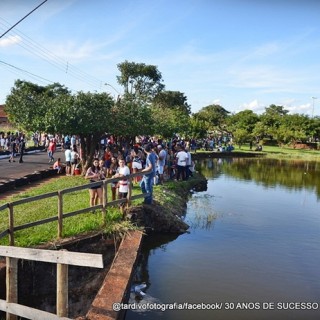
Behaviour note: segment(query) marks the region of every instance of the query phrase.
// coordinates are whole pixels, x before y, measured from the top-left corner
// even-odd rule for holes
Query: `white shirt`
[[[68,148],[65,152],[65,158],[66,162],[70,161],[71,163],[71,150],[69,149]]]
[[[177,164],[179,166],[185,166],[187,165],[188,155],[184,150],[179,151],[176,155],[177,161],[178,159]]]
[[[119,192],[126,193],[128,192],[128,181],[126,180],[120,180],[119,183]],[[130,175],[130,169],[126,166],[122,167],[119,167],[118,169],[118,173],[125,176]]]

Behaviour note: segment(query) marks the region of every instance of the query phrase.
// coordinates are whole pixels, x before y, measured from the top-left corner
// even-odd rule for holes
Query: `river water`
[[[320,166],[316,163],[278,161],[263,159],[207,159],[197,164],[208,180],[208,189],[204,192],[194,193],[189,200],[185,220],[190,226],[189,233],[178,236],[157,236],[147,237],[143,245],[141,258],[134,279],[135,283],[146,283],[145,296],[138,302],[131,293],[130,302],[137,302],[142,310],[127,311],[126,320],[145,319],[238,319],[320,319]],[[170,310],[170,308],[182,308],[182,303],[187,310]],[[167,308],[167,311],[153,310],[156,308]],[[199,308],[211,310],[191,310],[191,308]]]

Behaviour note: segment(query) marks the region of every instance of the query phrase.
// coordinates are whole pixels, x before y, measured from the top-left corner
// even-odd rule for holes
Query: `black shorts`
[[[103,187],[101,186],[103,185],[100,185],[96,186],[90,187],[90,189],[95,190]],[[90,180],[91,183],[94,183],[99,181]]]

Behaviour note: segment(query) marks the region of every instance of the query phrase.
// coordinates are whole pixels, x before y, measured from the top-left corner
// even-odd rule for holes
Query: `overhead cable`
[[[9,32],[22,21],[26,18],[32,13],[36,10],[46,2],[48,1],[46,0],[44,0],[44,1],[30,12],[21,19],[16,23],[0,36],[0,39],[6,34]]]

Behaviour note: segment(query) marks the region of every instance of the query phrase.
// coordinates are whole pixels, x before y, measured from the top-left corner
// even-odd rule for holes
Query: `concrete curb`
[[[125,310],[114,311],[113,307],[114,303],[126,303],[130,294],[130,285],[136,263],[142,240],[142,232],[138,231],[132,231],[123,238],[113,263],[106,277],[87,314],[85,319],[92,320],[119,320],[124,318],[125,314]]]
[[[2,193],[13,190],[17,188],[28,184],[36,181],[56,175],[57,175],[57,170],[53,169],[44,169],[46,170],[35,171],[34,173],[28,174],[20,178],[14,179],[10,179],[10,180],[6,182],[0,183],[0,193]]]
[[[33,150],[27,151],[23,154],[29,155],[28,154],[38,153],[41,152],[45,152],[45,150],[43,149],[37,149]],[[10,154],[9,152],[5,154],[1,154],[0,156],[0,159],[6,159],[10,158]],[[20,153],[16,153],[16,156],[20,155]]]

